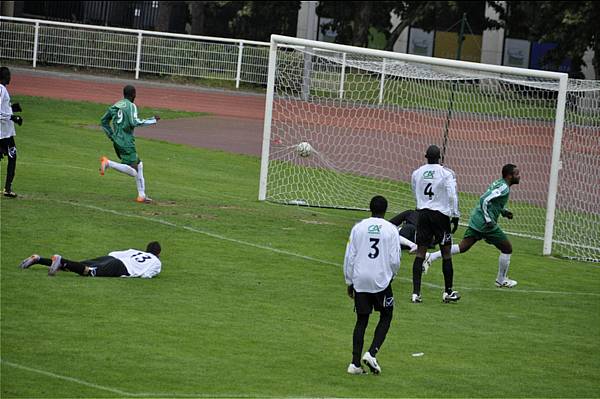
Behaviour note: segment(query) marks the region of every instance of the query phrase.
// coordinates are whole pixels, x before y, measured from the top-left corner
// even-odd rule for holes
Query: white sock
[[[138,196],[144,198],[146,197],[145,190],[145,181],[143,175],[143,163],[139,161],[138,168],[136,179],[136,184],[138,192]]]
[[[497,281],[500,283],[504,282],[505,278],[506,278],[510,263],[511,254],[507,254],[501,253],[499,257],[499,266],[498,270]]]
[[[406,246],[410,247],[411,249],[412,250],[416,244],[402,236],[399,236],[400,244]]]
[[[442,257],[441,251],[436,251],[438,252],[431,253],[430,256],[430,262],[432,262]],[[458,244],[453,244],[451,247],[451,254],[454,255],[460,253],[460,249]]]
[[[112,161],[108,160],[108,167],[116,170],[122,173],[126,174],[130,176],[135,177],[137,176],[137,173],[135,169],[128,165],[119,163]]]

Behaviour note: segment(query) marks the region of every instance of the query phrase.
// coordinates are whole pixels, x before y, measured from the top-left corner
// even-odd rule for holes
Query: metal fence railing
[[[34,68],[40,65],[64,65],[117,70],[134,72],[136,80],[143,73],[217,79],[235,81],[237,87],[243,82],[258,84],[267,84],[267,78],[269,43],[237,39],[221,38],[168,33],[41,20],[0,16],[0,59],[30,61]]]

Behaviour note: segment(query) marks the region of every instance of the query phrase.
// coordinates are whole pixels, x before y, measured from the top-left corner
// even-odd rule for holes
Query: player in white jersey
[[[161,251],[161,247],[159,243],[155,241],[149,243],[145,251],[133,249],[111,252],[106,256],[80,262],[68,260],[59,255],[55,255],[50,258],[43,258],[36,254],[31,255],[20,264],[20,268],[25,269],[30,267],[35,264],[41,264],[49,267],[48,275],[53,276],[60,270],[70,271],[84,276],[97,277],[132,277],[151,278],[159,274],[161,270],[161,262],[159,258]]]
[[[450,249],[452,242],[451,234],[455,232],[458,226],[459,212],[456,182],[454,172],[440,164],[440,148],[432,144],[425,153],[428,163],[415,170],[412,175],[412,189],[415,195],[419,215],[417,225],[416,243],[418,247],[413,265],[413,293],[410,300],[414,303],[422,302],[421,293],[421,280],[423,269],[423,265],[428,247],[433,242],[439,245],[444,258],[442,268],[444,277],[445,287],[442,297],[444,302],[454,302],[460,299],[460,294],[452,289],[453,281],[453,269]]]
[[[392,320],[394,301],[391,283],[400,268],[400,243],[397,228],[392,224],[384,219],[387,208],[387,200],[381,196],[374,196],[369,204],[372,216],[356,224],[351,231],[345,254],[344,265],[344,273],[348,296],[354,300],[357,318],[353,335],[353,358],[347,370],[350,374],[365,374],[361,366],[361,357],[364,341],[364,337],[370,314],[373,309],[381,313],[370,348],[362,357],[362,361],[375,375],[382,371],[375,357],[385,339]]]
[[[11,99],[6,87],[10,84],[11,78],[10,69],[4,66],[0,68],[0,160],[6,155],[8,159],[7,171],[4,189],[2,193],[5,197],[14,198],[18,196],[12,190],[12,183],[15,175],[17,156],[17,150],[14,138],[15,134],[15,123],[21,127],[24,119],[13,112],[20,112],[21,108],[19,104],[11,104]]]

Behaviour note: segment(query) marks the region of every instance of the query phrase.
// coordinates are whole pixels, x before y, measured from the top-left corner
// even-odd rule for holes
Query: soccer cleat
[[[378,374],[381,372],[381,368],[378,363],[375,357],[372,356],[369,351],[366,351],[362,358],[363,362],[374,374]]]
[[[413,293],[411,297],[411,302],[414,303],[421,303],[422,301],[421,295],[415,294]]]
[[[99,167],[100,174],[102,177],[105,173],[105,171],[108,167],[108,164],[109,160],[106,156],[102,156],[100,159],[100,169]]]
[[[499,288],[512,288],[516,286],[517,285],[517,281],[509,279],[510,278],[505,278],[503,282],[501,284],[500,282],[496,280],[495,285]]]
[[[62,257],[56,254],[52,256],[52,263],[50,267],[48,272],[48,276],[54,276],[61,268],[61,263]]]
[[[11,190],[9,190],[3,189],[2,193],[5,197],[12,198],[16,198],[17,196],[17,194]]]
[[[422,265],[422,272],[423,274],[427,274],[428,270],[431,265],[431,259],[430,261],[431,255],[431,253],[426,253],[425,258]]]
[[[40,256],[36,254],[34,254],[32,255],[24,260],[23,260],[19,266],[21,269],[25,269],[39,262],[40,258]]]
[[[367,374],[367,373],[362,367],[358,367],[356,366],[352,363],[351,362],[347,369],[348,374],[359,375]]]
[[[411,254],[415,254],[418,248],[417,244],[416,246],[415,244],[414,246],[410,248],[409,253]]]
[[[136,202],[141,203],[151,203],[154,201],[151,198],[147,197],[138,196],[136,199]]]
[[[445,303],[456,302],[461,298],[460,294],[456,291],[452,291],[449,295],[448,293],[444,291],[442,297],[443,302]]]

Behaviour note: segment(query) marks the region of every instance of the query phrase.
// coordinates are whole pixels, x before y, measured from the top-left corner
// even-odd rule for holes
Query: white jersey
[[[125,265],[129,273],[129,277],[151,278],[161,272],[161,261],[153,254],[133,249],[122,251],[115,251],[108,254],[108,255],[118,259]]]
[[[412,189],[416,197],[417,209],[426,209],[435,210],[450,217],[460,217],[456,184],[456,180],[453,171],[438,164],[426,164],[414,171],[412,175]]]
[[[400,246],[398,230],[393,224],[381,218],[370,217],[356,224],[352,229],[346,250],[344,262],[344,272],[346,285],[354,285],[354,291],[374,293],[380,292],[387,288],[393,277],[397,274],[400,264]]]
[[[15,135],[15,131],[14,122],[10,120],[11,115],[13,114],[11,106],[11,102],[9,93],[4,85],[0,84],[0,139],[8,138]]]

